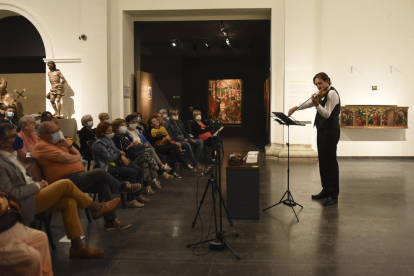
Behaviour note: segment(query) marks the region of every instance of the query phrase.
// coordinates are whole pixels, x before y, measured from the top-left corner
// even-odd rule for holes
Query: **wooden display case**
[[[340,122],[341,128],[362,129],[408,129],[408,107],[403,107],[387,105],[346,105],[341,107]]]

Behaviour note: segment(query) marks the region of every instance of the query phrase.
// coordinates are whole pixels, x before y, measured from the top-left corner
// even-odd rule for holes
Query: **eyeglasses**
[[[59,127],[58,129],[52,132],[48,132],[45,134],[52,134],[57,133],[61,130],[60,129]]]

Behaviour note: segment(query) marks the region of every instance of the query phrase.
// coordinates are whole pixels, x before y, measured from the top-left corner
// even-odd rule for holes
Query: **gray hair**
[[[0,124],[0,140],[7,140],[8,136],[7,132],[12,130],[16,129],[16,126],[12,124],[5,123],[1,123],[3,124]]]
[[[39,137],[41,138],[46,134],[48,133],[49,129],[49,125],[55,124],[54,123],[50,121],[46,121],[44,122],[43,122],[39,125],[38,130]]]
[[[168,113],[167,109],[162,109],[158,112],[162,114],[164,113],[164,111]]]
[[[24,116],[21,118],[20,118],[18,123],[21,128],[25,126],[29,121],[33,121],[33,122],[35,121],[33,117],[30,115],[26,115]]]
[[[173,111],[178,111],[180,110],[176,107],[171,107],[169,111],[170,115]]]
[[[93,117],[90,115],[86,115],[82,117],[81,120],[81,124],[84,126],[86,126],[87,122]]]

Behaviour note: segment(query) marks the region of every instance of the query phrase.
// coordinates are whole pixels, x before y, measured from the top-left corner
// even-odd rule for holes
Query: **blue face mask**
[[[88,124],[88,125],[91,129],[93,125],[93,121],[89,121]]]
[[[23,139],[18,136],[16,136],[15,140],[12,145],[14,151],[16,151],[22,148],[23,148]]]
[[[60,141],[61,137],[61,136],[60,132],[56,132],[58,133],[53,133],[52,137],[52,141],[56,142],[56,143]]]
[[[137,117],[137,122],[140,122],[141,121],[141,117]]]
[[[13,118],[14,116],[14,112],[7,112],[7,117],[9,118]]]
[[[168,117],[168,114],[164,114],[161,116],[165,119],[169,118]]]

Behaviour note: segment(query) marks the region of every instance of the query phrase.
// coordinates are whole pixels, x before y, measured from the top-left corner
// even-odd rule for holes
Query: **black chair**
[[[48,213],[43,213],[36,215],[34,221],[30,223],[30,227],[38,230],[42,230],[42,227],[44,223],[46,233],[51,247],[54,250],[56,250],[56,247],[53,241],[53,237],[52,232],[50,226],[51,217],[51,213],[47,214]]]
[[[120,193],[122,209],[126,209],[126,193]],[[95,141],[96,140],[91,140],[87,141],[87,145],[91,148],[92,151],[92,147]],[[116,175],[115,178],[116,178],[120,181],[123,181],[122,177],[118,175]],[[96,194],[94,194],[94,201],[96,197]]]
[[[87,162],[87,171],[91,170],[90,169],[91,161],[92,161],[92,157],[90,156],[86,156],[80,147],[77,147],[78,151],[81,153],[83,160],[84,158]],[[80,131],[77,131],[77,134],[80,142],[82,143],[81,140],[80,135]],[[89,142],[88,140],[87,143]],[[91,141],[93,141],[92,139]]]

